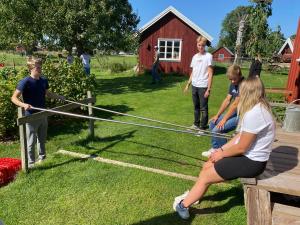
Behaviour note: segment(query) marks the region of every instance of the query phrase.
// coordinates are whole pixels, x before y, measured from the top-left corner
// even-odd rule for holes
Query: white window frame
[[[158,38],[158,44],[157,44],[159,51],[160,51],[160,41],[165,41],[166,44],[167,41],[172,42],[172,53],[171,51],[172,57],[173,57],[174,53],[174,43],[175,41],[179,41],[179,58],[171,58],[166,58],[167,50],[167,46],[163,46],[165,47],[164,57],[160,57],[159,60],[162,61],[176,62],[180,62],[181,60],[182,44],[182,39],[165,38]],[[158,52],[160,53],[162,52]]]
[[[218,55],[218,59],[220,59],[224,60],[225,56],[224,54],[219,53]]]

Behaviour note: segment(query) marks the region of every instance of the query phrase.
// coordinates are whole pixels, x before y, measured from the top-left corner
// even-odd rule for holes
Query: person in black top
[[[227,74],[228,78],[231,82],[228,93],[226,97],[223,101],[219,109],[217,114],[210,119],[209,128],[211,132],[218,133],[226,133],[236,129],[238,122],[237,110],[237,106],[239,101],[239,87],[244,78],[243,77],[241,72],[241,68],[237,65],[232,65],[227,69]],[[217,149],[223,146],[227,141],[227,139],[213,136],[211,140],[212,148],[207,151],[202,152],[202,156],[208,157]],[[224,113],[227,108],[229,110],[225,113]]]
[[[251,77],[260,77],[260,75],[262,68],[262,61],[260,56],[259,53],[252,62],[250,68],[248,77],[250,78]]]

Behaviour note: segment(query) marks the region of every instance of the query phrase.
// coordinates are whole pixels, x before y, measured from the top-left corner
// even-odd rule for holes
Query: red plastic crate
[[[13,158],[0,158],[0,185],[6,184],[7,183],[13,180],[16,174],[21,168],[21,160]]]

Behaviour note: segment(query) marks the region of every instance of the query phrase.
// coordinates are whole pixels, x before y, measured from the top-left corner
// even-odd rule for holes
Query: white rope
[[[215,134],[212,136],[221,136],[228,139],[233,138],[231,137],[233,136],[220,133],[213,132],[200,129],[197,129],[185,126],[167,122],[157,120],[149,118],[139,116],[130,114],[123,113],[98,107],[92,106],[85,104],[69,100],[64,100],[67,102],[83,106],[88,107],[90,107],[97,110],[102,111],[113,113],[119,115],[121,115],[136,118],[148,121],[155,122],[168,125],[179,127],[191,130],[197,131],[201,133],[210,134]]]
[[[177,130],[172,128],[168,128],[156,126],[141,124],[137,123],[120,121],[101,118],[72,113],[59,111],[57,110],[40,108],[36,107],[31,107],[31,109],[35,110],[48,112],[58,114],[63,115],[80,118],[95,120],[102,121],[110,122],[115,123],[124,124],[137,126],[150,128],[164,130],[176,132],[181,133],[192,134],[196,136],[199,136],[220,137],[224,138],[224,136],[220,134],[219,135],[207,133],[203,133],[190,131],[186,130]]]

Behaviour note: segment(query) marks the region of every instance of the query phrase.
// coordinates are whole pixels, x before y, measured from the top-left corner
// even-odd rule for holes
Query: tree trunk
[[[243,33],[245,28],[245,23],[248,16],[247,13],[245,16],[244,14],[239,22],[239,27],[238,27],[236,43],[235,50],[235,55],[234,64],[240,65],[241,64],[242,50]]]

